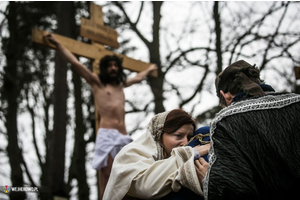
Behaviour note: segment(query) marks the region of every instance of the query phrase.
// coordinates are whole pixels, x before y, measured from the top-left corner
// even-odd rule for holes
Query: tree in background
[[[66,78],[68,69],[66,63],[57,64],[55,83],[57,90],[53,91],[53,84],[49,83],[49,77],[51,80],[51,59],[54,57],[50,50],[43,48],[32,43],[31,38],[31,29],[35,27],[53,32],[56,31],[56,17],[60,20],[60,27],[73,26],[68,29],[61,28],[62,35],[70,35],[74,38],[78,37],[79,29],[75,22],[75,5],[79,10],[86,6],[79,3],[73,5],[73,2],[69,2],[69,10],[74,12],[64,12],[65,5],[60,5],[60,2],[9,2],[6,11],[3,13],[6,17],[1,24],[5,27],[6,23],[9,31],[8,37],[2,36],[3,45],[2,49],[6,57],[7,64],[1,74],[3,78],[1,90],[1,110],[2,118],[6,125],[6,130],[2,132],[7,138],[7,154],[10,161],[11,177],[11,185],[15,187],[18,186],[41,186],[41,192],[39,195],[41,199],[50,199],[54,195],[60,195],[65,196],[69,194],[71,181],[75,177],[78,181],[79,193],[80,199],[88,199],[89,193],[87,182],[85,166],[86,159],[85,147],[81,144],[77,145],[79,139],[75,139],[76,143],[74,147],[74,164],[70,168],[69,184],[64,183],[65,169],[65,147],[66,128],[69,124],[66,108],[66,100],[69,96]],[[25,139],[30,132],[26,130],[20,130],[20,126],[17,117],[27,112],[30,114],[32,135],[31,134],[33,149],[36,156],[36,165],[34,165],[35,170],[29,167],[31,158],[24,153]],[[9,194],[11,199],[26,199],[25,193],[12,193]],[[81,124],[77,124],[76,131],[82,133],[75,135],[83,138],[85,129],[81,127],[84,120],[81,120]],[[41,145],[37,138],[44,137],[44,145],[45,151],[41,153]],[[35,121],[40,121],[41,117],[44,125],[44,130],[39,129],[39,124]],[[60,9],[58,13],[70,15],[69,19],[64,16],[57,16],[55,10]],[[36,177],[36,168],[40,168],[40,182]],[[78,82],[80,88],[75,87],[75,92],[81,94],[81,86]],[[54,104],[56,116],[54,119],[52,109]],[[82,110],[82,106],[78,105],[76,108]],[[60,154],[51,159],[51,155]],[[62,31],[68,31],[72,33],[66,33]]]
[[[139,59],[156,63],[159,67],[159,78],[150,77],[141,84],[125,90],[126,99],[126,121],[129,133],[143,133],[150,118],[156,113],[180,107],[191,113],[198,119],[199,125],[209,125],[210,119],[220,110],[214,88],[214,77],[226,66],[239,59],[244,59],[251,63],[255,63],[261,68],[264,79],[278,91],[292,91],[295,84],[293,69],[294,65],[300,65],[299,50],[299,2],[100,2],[103,6],[105,24],[117,30],[119,34],[120,48],[113,51]],[[35,27],[52,32],[59,32],[58,16],[56,11],[61,3],[55,2],[9,2],[6,10],[2,13],[5,18],[0,24],[1,30],[2,51],[0,55],[0,85],[1,89],[0,116],[0,135],[1,139],[0,158],[1,171],[0,175],[3,185],[9,180],[12,186],[43,186],[38,198],[49,199],[51,174],[49,166],[51,162],[50,152],[51,142],[59,124],[64,133],[57,135],[67,138],[58,140],[65,149],[62,153],[66,156],[60,162],[58,178],[63,195],[70,195],[72,199],[97,199],[95,192],[97,185],[95,172],[91,167],[91,159],[93,155],[94,127],[94,107],[90,89],[86,83],[69,70],[59,74],[66,84],[63,90],[63,100],[54,103],[54,61],[54,51],[32,44],[31,39],[31,29]],[[71,37],[87,42],[88,40],[78,36],[80,16],[89,17],[87,2],[72,2],[70,9],[63,9],[64,14],[70,14],[69,22],[72,27],[67,30]],[[11,193],[11,199],[23,199],[35,194]],[[53,111],[59,107],[58,102],[64,104],[60,111]],[[63,112],[63,115],[54,117],[55,113]]]
[[[189,3],[177,2],[112,2],[111,9],[121,13],[119,22],[122,26],[129,27],[128,31],[135,34],[141,44],[141,48],[146,51],[151,62],[159,63],[159,79],[148,79],[154,99],[147,99],[147,105],[154,101],[154,113],[161,112],[165,110],[180,107],[190,112],[203,124],[208,125],[210,120],[220,109],[217,104],[217,98],[214,104],[206,101],[207,97],[211,99],[215,97],[214,84],[214,77],[225,67],[236,60],[244,59],[251,63],[256,63],[269,82],[277,84],[279,82],[271,79],[276,76],[285,84],[285,88],[293,88],[288,83],[292,75],[294,64],[298,65],[300,60],[297,54],[299,50],[299,23],[295,20],[299,18],[299,2],[193,2]],[[134,103],[130,103],[131,110],[144,111],[152,106],[137,108]],[[268,77],[270,71],[276,74]],[[168,104],[170,98],[175,104]],[[276,90],[283,90],[282,86],[277,89],[275,84]],[[289,76],[282,78],[284,74]],[[138,97],[134,96],[135,102]],[[144,25],[144,21],[149,22]],[[160,95],[159,91],[164,91]]]
[[[33,50],[28,47],[30,43],[31,28],[34,26],[33,23],[42,27],[49,27],[49,21],[45,20],[44,15],[49,15],[49,11],[53,8],[52,4],[46,3],[44,9],[41,8],[41,4],[38,2],[33,3],[15,2],[9,2],[6,11],[4,12],[5,18],[1,25],[6,25],[8,33],[1,37],[2,43],[2,50],[4,54],[2,57],[5,61],[3,69],[1,72],[2,79],[1,90],[1,105],[5,130],[4,135],[7,139],[7,148],[6,152],[9,159],[11,183],[14,187],[28,185],[37,186],[37,184],[32,176],[32,171],[24,157],[23,140],[25,135],[20,133],[18,117],[27,108],[22,104],[24,100],[29,98],[29,91],[35,91],[32,87],[34,82],[39,81],[40,73],[46,73],[48,71],[42,72],[36,66],[36,62],[39,62],[39,58],[42,60],[46,57],[46,51],[40,51],[40,57],[33,60]],[[26,197],[24,192],[20,192],[16,193],[10,193],[10,199],[25,199]],[[32,108],[27,101],[29,112],[33,113]],[[36,132],[32,131],[34,140]],[[27,17],[29,12],[31,12],[31,16]],[[26,176],[27,181],[23,180]]]

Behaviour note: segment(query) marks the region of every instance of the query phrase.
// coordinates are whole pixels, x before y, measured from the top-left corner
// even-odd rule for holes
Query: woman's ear
[[[229,106],[231,104],[233,97],[234,99],[234,94],[233,96],[230,92],[224,93],[221,89],[220,91],[221,96],[222,95],[226,102],[226,106]]]

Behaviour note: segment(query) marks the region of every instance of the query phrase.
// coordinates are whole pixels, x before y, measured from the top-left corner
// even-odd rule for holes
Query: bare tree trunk
[[[68,96],[68,88],[66,80],[67,74],[67,64],[65,60],[56,52],[55,63],[55,73],[54,96],[54,121],[53,134],[51,139],[50,160],[50,188],[52,196],[68,197],[68,190],[64,181],[65,169],[65,152],[67,116],[67,109],[66,104]],[[56,33],[69,37],[74,30],[71,29],[70,23],[74,18],[74,14],[70,11],[74,10],[73,6],[73,2],[66,2],[62,1],[57,3],[58,8],[57,21],[58,28]]]
[[[163,2],[161,1],[154,1],[152,2],[153,8],[153,28],[152,26],[153,34],[153,41],[149,42],[142,34],[137,27],[137,23],[139,22],[140,18],[138,17],[136,21],[137,22],[132,22],[126,12],[121,2],[113,2],[116,6],[120,8],[126,18],[126,23],[128,22],[131,28],[138,36],[144,43],[147,47],[149,51],[150,59],[150,63],[155,63],[158,67],[158,76],[157,78],[149,77],[148,78],[149,83],[154,96],[155,109],[154,110],[155,113],[159,113],[165,111],[165,109],[163,105],[164,98],[163,97],[163,86],[165,75],[161,68],[162,68],[161,64],[160,55],[160,44],[159,40],[160,26],[161,15],[160,13]],[[142,12],[143,8],[143,2],[140,10],[140,14]]]
[[[73,73],[73,79],[72,79],[74,86],[75,109],[75,122],[76,126],[75,131],[75,139],[74,150],[70,168],[69,174],[69,183],[74,178],[76,178],[78,183],[78,199],[83,200],[89,199],[89,187],[87,182],[86,167],[86,143],[84,139],[84,135],[86,131],[86,126],[85,128],[84,122],[82,108],[83,103],[81,93],[82,84],[80,76],[72,69]]]
[[[160,44],[159,39],[160,27],[161,13],[160,15],[161,7],[163,2],[158,1],[154,1],[152,2],[153,6],[153,41],[148,45],[150,56],[150,62],[155,63],[157,64],[158,68],[158,76],[157,78],[149,77],[148,79],[154,96],[155,110],[154,110],[156,114],[165,111],[165,109],[163,105],[164,98],[163,97],[163,86],[165,75],[162,71],[161,69],[160,50]]]
[[[8,141],[7,150],[10,165],[11,169],[11,176],[12,186],[17,187],[24,187],[23,172],[21,165],[23,159],[21,150],[18,143],[17,115],[18,107],[18,99],[20,91],[19,78],[17,74],[17,64],[18,58],[21,54],[20,51],[21,51],[18,47],[17,15],[17,9],[18,3],[14,2],[9,2],[7,20],[8,18],[8,27],[10,34],[8,41],[7,48],[5,54],[7,61],[7,66],[3,69],[5,70],[4,79],[4,90],[5,90],[3,95],[6,101],[7,105],[7,110],[5,114],[6,121],[5,125],[7,130]],[[23,192],[10,192],[10,200],[21,200],[26,198],[26,194]]]
[[[41,181],[41,185],[43,188],[43,192],[40,193],[40,199],[43,200],[51,200],[51,196],[49,188],[49,184],[50,180],[49,172],[50,168],[49,169],[50,157],[50,152],[51,136],[53,132],[53,130],[51,131],[49,130],[50,116],[49,112],[49,108],[52,103],[52,98],[47,96],[45,89],[47,89],[48,88],[43,88],[43,94],[45,101],[43,108],[44,110],[45,116],[44,120],[45,132],[44,145],[45,143],[45,162],[41,164],[41,170],[42,172],[40,180]]]
[[[43,94],[44,101],[43,104],[43,110],[44,114],[43,123],[45,128],[44,133],[45,131],[44,141],[45,151],[44,162],[42,161],[42,157],[40,153],[36,152],[38,158],[41,171],[40,182],[40,186],[41,186],[39,195],[39,199],[42,200],[52,200],[51,195],[49,189],[49,184],[50,178],[49,174],[50,152],[49,152],[51,140],[50,141],[52,131],[49,126],[50,122],[50,107],[53,103],[53,97],[52,99],[53,92],[47,84],[46,80],[49,75],[48,68],[49,68],[48,63],[46,58],[48,54],[49,54],[48,49],[42,49],[41,47],[41,52],[40,52],[42,56],[39,57],[39,62],[40,72],[38,76],[39,76],[39,85],[41,86],[41,90],[38,92]]]
[[[85,121],[83,116],[82,107],[83,103],[82,94],[81,89],[82,91],[82,84],[81,77],[77,74],[75,70],[72,69],[72,73],[73,77],[72,80],[74,87],[73,95],[75,100],[74,104],[75,112],[75,122],[76,126],[74,132],[74,140],[75,138],[74,144],[73,155],[71,160],[71,164],[69,170],[69,178],[68,185],[71,189],[71,181],[76,178],[78,185],[78,199],[83,200],[89,199],[89,187],[87,182],[86,165],[86,142],[84,139],[84,135],[86,132],[86,128],[84,122]],[[69,23],[69,28],[73,32],[69,33],[72,38],[76,39],[77,35],[79,35],[79,30],[76,25],[75,18],[75,8],[74,6],[71,12],[73,16]]]
[[[221,35],[221,24],[220,19],[219,6],[219,2],[217,1],[214,2],[213,14],[215,25],[216,41],[216,45],[217,63],[217,69],[216,74],[219,74],[222,70],[222,51],[221,40],[222,42]]]

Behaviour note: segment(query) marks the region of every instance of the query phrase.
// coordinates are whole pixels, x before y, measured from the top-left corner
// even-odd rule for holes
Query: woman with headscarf
[[[112,199],[116,200],[121,199],[161,199],[172,191],[177,192],[182,188],[186,188],[200,197],[203,196],[201,185],[201,181],[205,176],[208,166],[203,158],[198,159],[199,155],[206,155],[210,145],[197,146],[193,148],[189,146],[184,146],[193,135],[195,128],[195,122],[189,114],[179,108],[171,111],[166,112],[155,115],[150,122],[147,128],[146,134],[141,136],[137,139],[123,148],[116,157],[114,161],[109,181],[106,188],[103,198],[105,200]]]

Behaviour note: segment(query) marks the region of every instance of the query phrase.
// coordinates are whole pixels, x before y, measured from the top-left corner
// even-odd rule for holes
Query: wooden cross
[[[91,17],[88,19],[82,17],[81,20],[81,24],[80,35],[84,37],[86,37],[92,40],[93,41],[108,45],[109,46],[114,48],[118,48],[119,46],[117,39],[118,35],[118,34],[115,30],[110,28],[111,27],[104,26],[103,19],[102,7],[91,3],[90,6]]]
[[[80,33],[82,37],[86,37],[92,40],[92,44],[85,43],[60,35],[52,33],[65,47],[75,55],[85,57],[94,60],[93,65],[93,73],[100,74],[99,63],[102,57],[109,55],[115,55],[119,56],[123,60],[122,64],[124,68],[132,71],[139,72],[144,70],[148,68],[152,63],[146,63],[139,60],[136,60],[120,54],[117,54],[111,51],[106,50],[103,45],[107,45],[114,48],[118,48],[119,46],[117,39],[118,35],[116,31],[106,26],[104,26],[103,19],[102,7],[93,3],[90,3],[90,19],[81,18],[81,29]],[[32,41],[36,43],[56,50],[56,46],[43,39],[45,38],[42,37],[50,33],[37,29],[32,29]],[[96,133],[99,127],[100,116],[95,112]],[[101,174],[98,171],[98,181],[99,185],[98,192],[102,191],[100,181]],[[153,71],[150,75],[157,78],[157,71]],[[95,103],[95,110],[97,109]]]
[[[124,68],[135,72],[139,72],[144,70],[148,68],[152,63],[146,63],[142,61],[133,59],[123,55],[112,52],[113,51],[106,50],[104,46],[95,42],[91,44],[84,43],[67,37],[52,33],[61,43],[63,45],[69,50],[76,55],[92,59],[98,64],[103,56],[110,55],[116,55],[124,60],[122,64]],[[38,29],[32,29],[32,39],[34,42],[44,46],[49,47],[56,50],[56,46],[44,40],[43,36],[49,34],[47,31],[43,31]],[[97,74],[100,72],[98,66],[93,65],[93,72]],[[157,78],[157,71],[153,71],[150,75]]]

